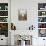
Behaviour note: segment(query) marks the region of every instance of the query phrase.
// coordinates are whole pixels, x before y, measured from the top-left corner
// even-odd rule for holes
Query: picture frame
[[[18,20],[21,21],[27,21],[27,10],[25,9],[18,9]]]
[[[46,29],[39,29],[39,34],[38,32],[39,36],[40,37],[46,37]]]

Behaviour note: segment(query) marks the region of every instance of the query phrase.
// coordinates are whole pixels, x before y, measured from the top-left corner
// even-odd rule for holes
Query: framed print
[[[27,10],[25,9],[19,9],[18,12],[18,20],[21,21],[26,21],[27,19]]]

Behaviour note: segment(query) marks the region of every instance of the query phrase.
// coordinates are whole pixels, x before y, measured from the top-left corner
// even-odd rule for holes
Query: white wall
[[[28,0],[12,0],[11,3],[11,15],[12,15],[11,19],[12,21],[10,22],[14,22],[15,26],[16,24],[16,29],[19,30],[28,30],[29,28],[29,26],[33,25],[31,24],[35,25],[35,28],[37,24],[34,23],[37,23],[37,2]],[[27,9],[27,21],[19,21],[18,18],[18,9]],[[34,4],[34,5],[33,6],[33,4]],[[35,22],[35,20],[36,20],[36,21]]]
[[[33,46],[40,46],[44,46],[43,38],[39,38],[34,36],[38,36],[38,29],[37,31],[38,23],[38,17],[37,19],[38,15],[38,3],[46,3],[46,0],[11,0],[11,22],[15,24],[16,25],[16,29],[18,29],[15,31],[19,30],[28,30],[29,26],[31,26],[33,24],[35,26],[35,30],[36,34],[32,33],[34,34],[33,42]],[[18,9],[21,9],[19,8],[23,9],[27,9],[27,18],[28,16],[27,21],[19,21],[18,18]],[[20,31],[18,31],[18,32],[19,32]],[[41,45],[41,44],[42,44],[43,45]]]

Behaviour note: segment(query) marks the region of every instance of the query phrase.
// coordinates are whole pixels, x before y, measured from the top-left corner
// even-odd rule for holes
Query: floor
[[[7,45],[0,45],[1,46],[9,46]]]

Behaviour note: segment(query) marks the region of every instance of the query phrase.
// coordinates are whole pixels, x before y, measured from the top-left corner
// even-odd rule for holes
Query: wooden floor
[[[0,45],[1,46],[9,46],[7,45]]]

